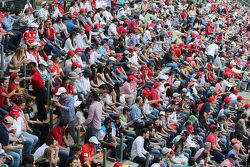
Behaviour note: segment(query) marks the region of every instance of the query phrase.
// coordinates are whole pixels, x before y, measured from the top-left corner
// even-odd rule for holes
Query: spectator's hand
[[[12,128],[14,129],[10,129],[9,132],[15,134],[16,133],[16,129]]]
[[[11,32],[7,32],[7,35],[13,36],[14,34]]]
[[[19,149],[23,149],[23,145],[21,144],[19,144],[15,146],[17,147],[15,148]]]
[[[113,142],[111,143],[111,147],[112,147],[116,148],[117,146],[117,142]]]
[[[34,131],[32,129],[28,128],[27,127],[27,131],[32,133]]]
[[[6,154],[5,157],[10,160],[11,160],[15,159],[10,155]]]
[[[186,162],[184,161],[181,162],[184,166]]]
[[[35,121],[38,123],[36,124],[42,125],[43,123],[39,120]]]

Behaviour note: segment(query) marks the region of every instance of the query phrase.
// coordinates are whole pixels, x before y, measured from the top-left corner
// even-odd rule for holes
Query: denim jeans
[[[69,151],[62,149],[60,149],[59,152],[59,159],[60,157],[59,167],[61,167],[65,166],[65,163],[69,157],[70,154]]]
[[[22,150],[20,149],[17,149],[13,150],[7,150],[6,153],[10,155],[14,158],[12,165],[12,167],[19,167],[21,163],[22,157]]]
[[[36,145],[38,141],[38,137],[34,135],[30,134],[26,132],[23,132],[22,134],[25,140],[24,144],[23,153],[26,154],[31,154],[31,152],[34,148]]]
[[[176,70],[178,66],[178,64],[174,62],[172,63],[166,63],[166,67],[171,67],[173,69],[171,70]]]
[[[87,129],[85,142],[86,141],[88,141],[90,137],[94,136],[97,137],[98,133],[100,130],[101,129],[97,129],[91,126],[90,125]]]

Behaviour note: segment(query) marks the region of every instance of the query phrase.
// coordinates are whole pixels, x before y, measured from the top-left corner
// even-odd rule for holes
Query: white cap
[[[39,25],[35,23],[32,23],[28,26],[34,28],[38,28],[39,26]]]
[[[152,27],[147,28],[150,30],[154,30],[154,28]]]
[[[114,57],[109,57],[109,60],[114,61],[118,60]]]
[[[174,93],[173,94],[174,99],[175,98],[180,96],[182,94],[180,94],[176,92]]]
[[[41,65],[42,65],[46,67],[48,66],[47,62],[45,60],[41,60],[39,63]]]
[[[159,115],[164,115],[165,117],[165,112],[164,111],[160,111]]]
[[[56,95],[59,96],[63,93],[66,93],[67,91],[64,87],[60,87],[57,92]]]
[[[41,45],[39,43],[35,41],[36,42],[34,42],[29,46],[32,47],[36,47]]]
[[[100,143],[96,137],[94,136],[92,136],[89,140],[90,143],[93,143],[97,145],[100,144]]]
[[[44,5],[48,2],[45,1],[44,0],[41,4],[42,7]]]
[[[166,154],[172,151],[172,149],[165,147],[163,148],[162,148],[161,152],[163,153],[161,154]]]

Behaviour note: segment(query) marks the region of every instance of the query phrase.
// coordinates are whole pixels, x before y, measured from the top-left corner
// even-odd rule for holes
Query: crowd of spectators
[[[249,167],[250,125],[250,103],[239,94],[250,89],[250,10],[235,0],[119,0],[54,0],[49,2],[43,1],[36,10],[28,0],[22,11],[11,11],[8,7],[0,12],[0,40],[4,50],[4,75],[0,80],[0,167],[20,167],[64,167],[99,167],[103,166],[102,149],[107,148],[110,161],[116,162],[115,167],[123,166],[119,161],[121,151],[124,159],[131,160],[142,167],[146,167],[147,155],[151,167]],[[59,118],[51,127],[48,120],[50,111]],[[84,134],[81,138],[79,143],[79,134]],[[123,141],[119,141],[122,133]]]

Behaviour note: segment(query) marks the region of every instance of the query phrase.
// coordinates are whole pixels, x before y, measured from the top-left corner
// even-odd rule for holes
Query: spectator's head
[[[58,55],[52,55],[51,60],[56,64],[58,64],[60,61],[60,59]]]
[[[9,80],[6,78],[1,78],[0,81],[1,86],[0,84],[0,86],[4,88],[4,89],[8,89],[9,84]]]
[[[8,129],[13,125],[14,119],[10,116],[6,116],[3,120],[2,122],[6,127]]]
[[[112,121],[110,117],[109,117],[105,118],[105,119],[103,123],[106,128],[110,128],[112,125]]]
[[[40,62],[39,60],[38,66],[39,64],[39,68],[41,69],[41,71],[47,70],[46,69],[48,66],[47,62],[45,60],[41,60]]]
[[[209,142],[205,142],[204,147],[204,149],[210,152],[211,148],[211,143]]]
[[[22,111],[25,107],[26,103],[25,98],[23,98],[19,97],[16,101],[16,105],[20,107],[20,108]]]
[[[234,163],[237,159],[238,158],[234,155],[236,154],[230,154],[228,158],[231,163],[234,164]]]
[[[90,91],[89,97],[91,101],[99,101],[100,99],[99,100],[99,96],[98,92],[94,91],[92,91],[91,93]]]
[[[55,147],[57,143],[57,142],[53,137],[49,136],[48,136],[45,141],[45,144],[50,147],[55,148]]]
[[[32,166],[30,167],[34,166],[34,155],[30,154],[29,154],[25,156],[24,157],[23,162],[23,166],[25,167]]]
[[[43,156],[41,158],[47,159],[50,163],[54,158],[55,156],[55,150],[49,147],[45,149],[44,152]]]
[[[64,76],[62,79],[62,85],[63,87],[67,87],[70,83],[70,80],[68,76]]]
[[[218,129],[216,125],[212,124],[211,126],[210,124],[210,129],[211,133],[218,134]]]
[[[131,111],[131,108],[130,108],[126,106],[123,108],[123,114],[125,115],[129,115]]]
[[[67,166],[70,167],[77,167],[79,164],[79,159],[78,158],[74,156],[75,157],[71,157],[68,159]]]
[[[143,105],[143,101],[142,97],[138,96],[137,98],[136,96],[135,102],[138,106],[142,106]]]
[[[74,156],[75,155],[80,156],[82,152],[82,150],[81,145],[77,144],[76,143],[73,147]]]
[[[64,119],[61,119],[58,126],[64,129],[66,129],[67,128],[69,123],[68,120]]]
[[[103,84],[99,86],[99,93],[102,94],[108,93],[108,86],[105,84]]]
[[[149,130],[146,128],[142,128],[140,132],[140,137],[141,135],[144,139],[148,139],[149,137]]]
[[[194,157],[190,157],[188,161],[188,165],[191,166],[195,165],[195,158]]]
[[[42,8],[43,8],[47,10],[48,10],[49,6],[47,2],[45,1],[44,0],[41,4]]]
[[[88,143],[89,141],[89,143],[92,148],[96,148],[96,146],[100,144],[100,143],[96,137],[95,136],[91,136],[93,137],[90,137]]]
[[[67,91],[64,87],[60,87],[57,92],[56,95],[57,96],[61,97],[60,98],[60,99],[65,100],[66,100],[67,96]]]
[[[32,69],[30,70],[32,71],[36,70],[36,63],[35,62],[31,62],[28,64],[28,68]]]

